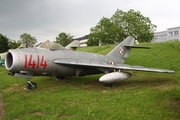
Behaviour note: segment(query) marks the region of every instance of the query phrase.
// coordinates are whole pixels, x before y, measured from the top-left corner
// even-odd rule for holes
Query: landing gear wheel
[[[37,84],[34,82],[28,82],[28,86],[26,87],[30,90],[33,90],[37,88]]]
[[[57,78],[56,76],[57,80],[64,80],[65,78],[65,76],[57,76]]]

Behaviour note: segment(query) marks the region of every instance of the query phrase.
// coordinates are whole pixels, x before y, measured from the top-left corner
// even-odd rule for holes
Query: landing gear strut
[[[28,83],[27,87],[29,90],[33,90],[37,88],[37,84],[34,82],[30,82],[28,79],[27,81],[27,85]]]

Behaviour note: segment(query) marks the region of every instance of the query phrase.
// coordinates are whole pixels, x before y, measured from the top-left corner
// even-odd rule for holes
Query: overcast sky
[[[38,42],[46,41],[47,40],[54,41],[56,36],[58,36],[59,33],[64,32],[68,33],[74,36],[74,38],[81,37],[85,35],[89,34],[90,28],[95,26],[100,20],[103,16],[110,18],[114,13],[118,9],[125,11],[132,9],[136,11],[140,11],[145,17],[149,17],[153,24],[157,25],[157,31],[162,31],[168,28],[180,26],[180,0],[0,0],[0,33],[6,36],[11,39],[18,40],[21,34],[26,33],[30,34],[38,40]]]

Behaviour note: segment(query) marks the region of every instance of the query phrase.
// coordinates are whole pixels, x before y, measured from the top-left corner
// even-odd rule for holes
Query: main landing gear
[[[27,87],[29,90],[33,90],[37,88],[37,84],[34,82],[30,82],[29,78],[28,80],[27,78],[27,85],[28,83]]]
[[[65,78],[65,76],[56,76],[56,79],[59,80],[64,80]]]

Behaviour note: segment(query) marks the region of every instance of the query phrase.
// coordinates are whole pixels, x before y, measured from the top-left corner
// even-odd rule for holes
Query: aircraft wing
[[[162,69],[154,68],[149,68],[142,66],[132,66],[125,64],[119,64],[115,66],[117,67],[116,68],[127,70],[132,70],[141,71],[154,72],[167,73],[175,73],[175,71],[171,70]]]
[[[171,70],[161,69],[153,68],[149,68],[142,66],[132,66],[125,64],[119,64],[113,65],[105,63],[104,63],[97,61],[89,61],[91,60],[85,61],[77,59],[60,59],[53,61],[58,64],[70,66],[85,67],[103,68],[108,69],[114,69],[129,70],[141,71],[152,72],[168,73],[175,73],[175,71]]]

